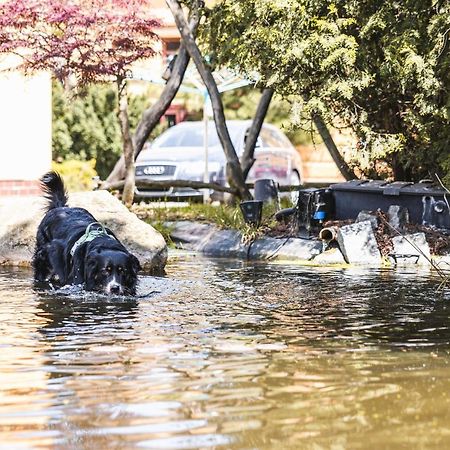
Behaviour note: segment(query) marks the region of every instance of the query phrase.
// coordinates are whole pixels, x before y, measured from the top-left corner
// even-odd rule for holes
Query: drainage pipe
[[[330,242],[333,241],[337,239],[338,231],[338,227],[331,226],[333,227],[327,227],[320,230],[319,235],[319,239],[320,239],[326,242]]]

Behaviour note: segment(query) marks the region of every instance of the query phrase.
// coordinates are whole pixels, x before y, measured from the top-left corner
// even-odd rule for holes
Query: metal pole
[[[206,91],[204,94],[203,121],[204,123],[204,134],[203,138],[204,152],[204,173],[203,180],[205,183],[209,183],[209,172],[208,161],[209,157],[208,150],[208,113],[207,108],[209,97],[209,95]],[[205,188],[203,191],[203,200],[204,204],[209,203],[210,197],[209,189]]]

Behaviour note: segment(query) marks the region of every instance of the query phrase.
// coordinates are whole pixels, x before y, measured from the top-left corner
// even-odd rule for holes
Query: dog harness
[[[99,237],[104,236],[109,237],[115,239],[114,235],[109,234],[105,228],[101,223],[97,222],[93,222],[87,226],[85,232],[75,243],[70,251],[72,257],[77,249],[83,244],[91,241]]]

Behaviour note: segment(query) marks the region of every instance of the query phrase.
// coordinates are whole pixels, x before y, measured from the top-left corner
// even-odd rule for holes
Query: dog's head
[[[136,295],[137,274],[141,267],[137,258],[128,252],[109,249],[100,249],[96,248],[93,252],[89,252],[86,256],[85,265],[85,288],[89,291],[103,292],[109,295]]]

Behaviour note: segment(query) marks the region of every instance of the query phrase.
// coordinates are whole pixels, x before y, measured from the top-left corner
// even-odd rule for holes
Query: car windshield
[[[155,148],[180,147],[201,147],[204,145],[203,136],[204,132],[203,123],[198,126],[178,127],[173,127],[164,132],[163,134],[154,141],[152,147]],[[214,125],[210,125],[208,128],[208,146],[210,147],[219,146],[220,144],[216,130]],[[237,142],[238,129],[229,128],[230,136],[235,146]]]

